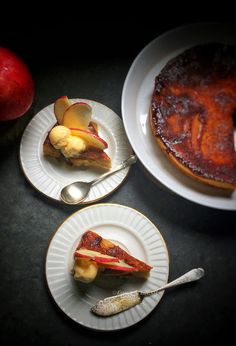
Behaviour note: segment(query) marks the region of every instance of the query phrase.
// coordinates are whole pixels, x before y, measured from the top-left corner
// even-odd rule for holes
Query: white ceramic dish
[[[99,300],[118,292],[129,291],[136,289],[145,290],[150,290],[163,285],[167,283],[169,270],[169,263],[168,252],[164,241],[158,229],[144,215],[133,209],[121,205],[111,204],[96,204],[82,209],[66,219],[58,229],[52,239],[49,246],[46,259],[46,277],[49,289],[56,303],[65,314],[77,323],[89,328],[106,331],[126,328],[140,321],[154,309],[160,300],[163,293],[145,298],[143,302],[137,306],[120,314],[105,318],[94,315],[89,309]],[[153,267],[147,280],[135,278],[114,280],[114,279],[99,280],[95,283],[87,284],[76,282],[71,275],[71,270],[73,266],[73,254],[78,244],[82,234],[89,229],[94,231],[103,237],[111,240],[139,259],[144,261]]]
[[[236,41],[235,28],[225,24],[193,24],[187,26],[178,28],[168,32],[158,37],[143,49],[134,61],[125,80],[122,96],[122,112],[125,129],[130,142],[136,154],[148,171],[159,181],[168,188],[181,196],[199,204],[220,209],[236,210],[236,191],[232,192],[226,191],[199,183],[181,173],[178,169],[174,167],[160,150],[155,141],[150,130],[148,113],[154,86],[154,79],[169,60],[188,48],[202,43],[213,42],[219,42],[236,45]],[[235,143],[236,141],[236,131],[235,133]]]
[[[52,199],[60,201],[60,191],[66,185],[79,180],[85,181],[89,181],[98,177],[102,173],[92,169],[85,169],[74,167],[56,159],[43,156],[43,144],[48,132],[56,122],[53,110],[53,105],[51,104],[39,112],[31,121],[25,130],[21,141],[20,150],[20,159],[24,174],[36,189]],[[73,99],[72,102],[87,102],[92,108],[92,118],[98,125],[99,129],[99,133],[109,146],[106,151],[111,158],[113,167],[129,157],[132,151],[131,147],[127,139],[122,122],[119,116],[106,106],[95,101],[84,99]],[[93,186],[87,198],[83,203],[90,203],[101,199],[109,194],[119,186],[123,181],[128,173],[129,167],[107,178],[101,182]]]

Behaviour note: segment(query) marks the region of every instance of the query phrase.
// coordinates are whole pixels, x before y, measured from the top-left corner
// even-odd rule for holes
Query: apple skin
[[[33,101],[34,93],[34,84],[30,73],[27,67],[23,61],[16,55],[12,52],[5,48],[0,47],[0,121],[5,121],[14,119],[19,117],[26,113],[30,107]]]
[[[106,268],[110,268],[108,269],[123,271],[128,272],[132,272],[136,271],[136,269],[123,262],[123,264],[120,260],[119,262],[104,262],[102,265]]]
[[[119,260],[118,258],[100,253],[95,251],[84,249],[80,249],[75,252],[74,256],[83,259],[89,259],[93,260],[98,263],[109,262],[118,262]]]
[[[94,133],[82,129],[76,128],[68,128],[71,130],[72,134],[79,137],[83,139],[87,142],[87,144],[98,149],[103,150],[107,148],[108,146],[107,142],[100,137]]]
[[[90,250],[83,248],[79,248],[81,249],[76,250],[73,257],[78,258],[92,260],[96,262],[105,268],[107,268],[115,270],[128,272],[132,272],[136,271],[136,269],[115,257],[107,255],[105,255],[96,251]]]

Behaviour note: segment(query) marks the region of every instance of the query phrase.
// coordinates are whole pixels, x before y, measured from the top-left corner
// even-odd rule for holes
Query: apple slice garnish
[[[137,271],[135,268],[129,265],[124,262],[119,260],[118,262],[104,262],[102,265],[103,267],[108,268],[114,270],[124,271],[128,272],[132,272]]]
[[[97,148],[98,149],[103,150],[107,148],[108,146],[107,142],[97,135],[96,134],[89,131],[83,130],[84,129],[70,127],[70,128],[72,135],[78,136],[79,137],[85,140],[88,145],[88,146]]]
[[[83,259],[88,259],[95,260],[93,261],[100,263],[107,262],[111,263],[120,261],[119,260],[119,259],[115,257],[99,253],[99,252],[87,249],[79,248],[81,249],[75,251],[74,256]]]
[[[88,130],[89,131],[93,133],[98,135],[98,127],[97,123],[96,123],[92,121],[89,123]]]
[[[64,113],[63,120],[63,125],[69,128],[77,128],[85,130],[87,130],[90,122],[91,120],[92,112],[92,108],[86,103],[82,102],[79,102],[72,104],[69,108],[68,107]]]
[[[71,104],[67,96],[61,96],[55,101],[54,106],[54,113],[56,117],[57,121],[59,125],[62,125],[63,121],[63,117],[66,110]]]

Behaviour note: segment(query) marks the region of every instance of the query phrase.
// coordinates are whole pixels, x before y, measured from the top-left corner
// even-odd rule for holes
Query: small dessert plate
[[[152,290],[166,284],[168,280],[169,268],[169,262],[168,251],[164,240],[161,234],[152,222],[139,212],[131,208],[116,204],[98,204],[81,209],[72,215],[63,222],[54,235],[49,245],[46,258],[46,278],[49,289],[56,303],[63,312],[74,321],[86,327],[94,329],[107,331],[123,329],[135,324],[147,316],[158,304],[162,296],[163,292],[159,294],[148,297],[140,304],[126,311],[116,315],[105,318],[94,315],[90,310],[93,305],[99,300],[118,293],[135,290]],[[140,278],[131,277],[121,278],[101,278],[89,284],[85,284],[74,280],[70,270],[73,268],[73,255],[83,233],[88,230],[92,230],[103,237],[110,240],[118,245],[130,254],[139,259],[152,266],[149,277],[145,280]]]
[[[55,124],[56,120],[53,109],[53,103],[35,115],[26,128],[22,137],[20,148],[20,160],[23,171],[26,177],[35,188],[46,196],[58,201],[60,201],[60,192],[63,187],[76,181],[90,181],[96,179],[101,175],[101,171],[95,169],[75,167],[55,158],[45,157],[43,153],[43,143],[48,133]],[[107,154],[111,157],[112,167],[116,167],[121,162],[129,157],[132,152],[132,150],[126,136],[121,118],[116,113],[106,106],[98,102],[85,99],[71,99],[72,103],[79,102],[87,102],[92,108],[92,120],[98,124],[98,129],[101,136],[108,144]],[[93,186],[88,196],[82,203],[91,203],[101,199],[108,195],[121,185],[128,173],[129,167],[112,175],[101,182]]]

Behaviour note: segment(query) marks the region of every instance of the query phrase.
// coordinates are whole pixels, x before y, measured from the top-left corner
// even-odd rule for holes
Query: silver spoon
[[[81,202],[87,197],[92,186],[101,181],[105,178],[129,166],[133,164],[137,161],[137,157],[135,155],[131,155],[128,159],[124,161],[119,165],[115,168],[105,173],[98,178],[94,180],[89,182],[85,182],[79,181],[80,182],[75,182],[64,187],[61,191],[61,200],[67,204],[75,205],[80,203]]]
[[[119,313],[128,309],[142,302],[143,298],[151,295],[156,294],[168,288],[176,286],[190,282],[198,280],[204,276],[204,269],[200,268],[196,268],[198,269],[193,269],[181,276],[175,280],[155,290],[149,291],[137,291],[128,292],[121,294],[109,297],[99,301],[96,305],[91,308],[91,311],[97,315],[107,317]]]

